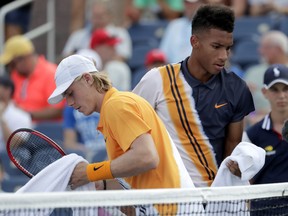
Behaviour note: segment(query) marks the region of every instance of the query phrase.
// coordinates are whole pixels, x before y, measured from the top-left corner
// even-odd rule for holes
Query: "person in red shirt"
[[[4,51],[0,57],[0,63],[6,66],[15,85],[15,89],[14,100],[17,106],[30,113],[33,120],[36,122],[51,120],[58,120],[62,118],[62,113],[64,105],[64,102],[56,105],[51,105],[46,101],[55,88],[54,77],[56,69],[56,65],[46,60],[44,56],[36,55],[34,46],[29,39],[21,35],[16,35],[7,40],[4,46]]]

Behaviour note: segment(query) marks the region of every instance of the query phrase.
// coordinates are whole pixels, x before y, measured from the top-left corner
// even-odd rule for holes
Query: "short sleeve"
[[[142,117],[140,110],[136,102],[132,99],[128,101],[122,102],[115,100],[109,101],[105,106],[105,111],[104,118],[108,119],[107,124],[112,137],[115,139],[122,149],[123,151],[127,151],[130,147],[133,141],[139,136],[146,133],[150,133],[151,129]]]

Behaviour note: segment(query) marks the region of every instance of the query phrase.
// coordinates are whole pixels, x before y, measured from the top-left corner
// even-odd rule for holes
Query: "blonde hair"
[[[112,83],[110,79],[108,77],[107,73],[103,71],[99,72],[100,71],[92,71],[94,72],[89,72],[90,76],[91,75],[94,80],[94,85],[96,89],[99,93],[103,93],[108,91],[111,87],[112,89]],[[88,59],[93,62],[93,63],[96,69],[97,67],[97,63],[95,59],[89,56],[82,56]],[[73,81],[76,81],[80,80],[83,76],[83,74],[82,74]]]
[[[103,93],[108,91],[111,87],[112,89],[112,84],[106,73],[103,71],[101,72],[95,72],[91,73],[92,78],[93,76],[94,81],[94,85],[96,89],[99,93]]]

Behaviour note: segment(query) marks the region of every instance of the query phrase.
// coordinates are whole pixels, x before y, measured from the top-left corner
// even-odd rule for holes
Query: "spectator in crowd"
[[[57,103],[66,97],[67,104],[78,110],[85,115],[89,115],[95,112],[100,112],[100,119],[98,128],[104,135],[109,160],[92,164],[88,164],[84,162],[79,163],[75,168],[71,176],[70,183],[71,188],[74,189],[89,182],[99,181],[116,178],[124,178],[126,182],[133,189],[164,188],[192,188],[193,184],[176,148],[169,135],[164,125],[148,102],[142,98],[130,92],[121,92],[112,87],[111,83],[107,76],[103,73],[98,72],[95,66],[91,60],[85,57],[78,55],[72,55],[62,60],[58,66],[55,76],[56,88],[49,98],[49,103]]]
[[[99,120],[99,113],[94,112],[90,115],[86,116],[82,113],[77,110],[73,109],[73,107],[66,106],[64,110],[63,119],[64,138],[63,143],[66,150],[70,152],[76,151],[77,152],[82,152],[82,153],[88,161],[92,161],[92,159],[97,159],[97,161],[94,160],[93,162],[99,162],[105,160],[107,156],[104,138],[101,132],[96,130]]]
[[[61,103],[57,105],[51,105],[46,101],[55,87],[54,78],[54,74],[56,70],[56,65],[47,61],[44,56],[38,56],[35,51],[32,41],[21,35],[17,35],[10,38],[4,45],[4,51],[0,57],[0,63],[7,66],[10,70],[9,73],[15,85],[14,101],[17,106],[30,114],[35,123],[42,121],[53,120],[58,120],[62,118],[64,103]]]
[[[250,182],[253,184],[283,183],[288,181],[288,175],[287,171],[288,167],[288,154],[287,147],[288,143],[281,136],[284,123],[288,118],[288,67],[282,64],[274,64],[269,66],[264,75],[264,85],[262,89],[262,93],[269,102],[271,109],[269,113],[264,116],[264,118],[247,129],[243,134],[242,140],[250,142],[264,149],[266,153],[265,163],[263,167],[253,178]],[[262,209],[261,215],[279,215],[281,210],[274,208],[267,208],[267,201],[252,202],[252,209],[255,207],[259,207],[262,205],[266,207]],[[268,205],[273,206],[283,205],[287,206],[287,198],[270,200]],[[274,205],[276,201],[277,205]]]
[[[6,151],[6,141],[7,143],[9,137],[14,130],[21,128],[31,128],[32,126],[32,121],[30,115],[21,109],[16,106],[13,101],[13,96],[15,88],[13,81],[7,76],[5,75],[0,77],[0,151]]]
[[[32,121],[30,115],[22,110],[16,107],[13,101],[13,96],[15,87],[13,81],[7,76],[2,75],[0,78],[0,152],[6,152],[6,144],[12,132],[20,128],[30,128],[32,125]],[[4,175],[5,175],[5,171],[2,166],[2,162],[0,159],[0,181],[2,180]]]
[[[159,49],[152,49],[146,54],[145,61],[145,65],[147,70],[150,70],[155,67],[159,67],[164,65],[168,63],[167,60],[165,53]]]
[[[257,122],[265,116],[268,113],[270,108],[268,101],[264,97],[262,93],[263,82],[264,72],[270,65],[275,64],[283,64],[288,66],[288,39],[286,35],[282,32],[278,31],[270,31],[263,35],[260,42],[259,51],[261,58],[262,63],[249,67],[244,75],[244,79],[248,85],[251,91],[253,98],[255,106],[255,112],[251,113],[248,117],[246,123],[247,126],[252,125]]]
[[[252,96],[247,85],[243,80],[233,73],[227,72],[224,66],[229,56],[230,50],[233,44],[234,14],[233,10],[223,5],[213,4],[211,5],[202,5],[197,11],[192,22],[192,33],[190,40],[193,50],[192,54],[179,63],[171,64],[150,70],[141,80],[134,89],[133,92],[145,98],[152,106],[163,121],[179,151],[192,180],[197,187],[209,186],[214,179],[218,168],[224,158],[230,155],[234,148],[241,140],[243,129],[243,121],[244,117],[254,110]],[[236,175],[236,170],[240,171],[236,163],[232,162],[228,166],[232,173]]]
[[[77,52],[77,50],[85,48],[89,48],[89,45],[91,38],[92,33],[96,30],[105,28],[106,31],[110,34],[115,36],[119,38],[121,42],[117,44],[116,48],[117,58],[120,60],[124,61],[128,60],[131,56],[132,52],[132,44],[130,36],[127,30],[124,28],[113,25],[111,21],[111,15],[109,9],[104,1],[102,2],[96,1],[91,8],[92,12],[91,16],[91,20],[88,25],[84,28],[76,31],[70,35],[66,43],[62,53],[63,57],[73,54]]]
[[[133,73],[132,80],[132,88],[134,88],[145,74],[148,71],[155,67],[159,67],[164,65],[168,63],[167,60],[165,53],[159,49],[152,49],[146,54],[145,59],[145,67],[142,67],[137,70]]]
[[[109,34],[105,29],[98,29],[93,32],[90,43],[90,48],[94,50],[100,57],[103,65],[103,70],[107,73],[113,84],[113,86],[122,91],[131,91],[131,71],[129,67],[125,62],[121,61],[117,58],[116,47],[121,41],[121,39]]]
[[[182,0],[178,1],[172,0],[126,0],[126,16],[128,17],[130,25],[137,23],[142,20],[154,20],[158,19],[171,20],[178,18],[182,16],[183,8],[183,2]]]
[[[84,26],[85,18],[85,9],[86,5],[89,0],[80,1],[78,0],[70,0],[71,7],[70,12],[71,14],[70,21],[71,19],[70,24],[69,32],[72,33],[77,30],[83,27]]]
[[[184,0],[184,16],[180,18],[174,20],[169,23],[165,31],[159,47],[165,54],[169,63],[176,63],[181,61],[191,53],[192,49],[190,42],[191,28],[191,21],[196,11],[201,5],[206,2],[203,0]],[[174,33],[177,32],[177,34]]]
[[[288,1],[282,0],[248,0],[249,2],[249,9],[250,7],[249,14],[252,16],[263,16],[271,14],[287,15],[288,13]]]

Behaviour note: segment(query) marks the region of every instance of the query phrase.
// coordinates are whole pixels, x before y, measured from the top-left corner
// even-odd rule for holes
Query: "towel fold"
[[[235,148],[230,156],[225,159],[221,164],[214,181],[213,180],[212,187],[229,186],[233,186],[250,185],[249,180],[255,176],[260,170],[263,166],[265,162],[265,150],[251,143],[245,142],[240,142]],[[244,200],[232,200],[228,202],[217,202],[208,204],[206,208],[207,216],[230,216],[234,215],[243,216],[249,216],[249,204]],[[232,174],[226,165],[228,160],[237,161],[238,165],[241,172],[241,178]],[[212,211],[214,213],[208,213]]]
[[[67,186],[69,182],[72,173],[76,165],[81,162],[87,162],[84,158],[73,153],[62,157],[62,158],[54,162],[41,171],[15,193],[36,192],[59,192],[67,190]],[[75,189],[80,191],[83,190],[96,190],[93,182]]]
[[[215,187],[222,186],[231,186],[250,185],[249,180],[255,176],[260,170],[264,166],[265,160],[265,150],[251,143],[247,142],[240,142],[235,148],[230,156],[225,159],[221,164],[216,176],[211,186]],[[228,160],[237,161],[238,165],[241,172],[241,178],[232,174],[226,165]]]

